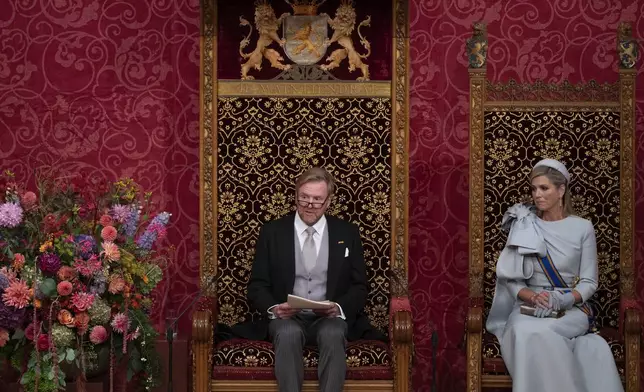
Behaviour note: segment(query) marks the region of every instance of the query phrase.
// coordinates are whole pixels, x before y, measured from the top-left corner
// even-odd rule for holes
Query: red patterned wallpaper
[[[497,81],[512,78],[527,82],[539,79],[557,83],[565,79],[575,82],[594,80],[613,82],[617,80],[616,29],[620,21],[633,21],[636,38],[644,37],[644,2],[635,0],[613,1],[485,1],[411,0],[411,139],[410,188],[411,194],[410,219],[410,282],[415,320],[416,358],[414,373],[414,391],[430,392],[432,374],[430,334],[433,328],[439,332],[439,349],[436,368],[438,390],[448,392],[465,390],[465,359],[462,345],[467,304],[468,226],[468,127],[469,115],[467,62],[464,55],[464,42],[471,34],[471,23],[480,20],[487,21],[489,37],[488,76]],[[636,193],[637,235],[636,264],[644,262],[644,81],[644,75],[638,78],[637,103],[637,186]],[[638,286],[640,298],[644,298],[644,269],[640,268]]]
[[[64,0],[50,1],[28,0],[0,0],[0,140],[0,167],[12,169],[20,179],[33,181],[35,172],[39,167],[56,166],[64,170],[113,179],[123,176],[131,176],[156,196],[156,203],[173,214],[167,240],[176,246],[174,265],[170,269],[171,283],[164,283],[156,295],[157,309],[175,309],[190,300],[195,292],[198,273],[198,214],[199,116],[198,107],[199,85],[199,0],[152,0],[140,1],[96,0]],[[153,315],[163,321],[164,311],[156,311]],[[182,331],[189,331],[188,319],[182,325]]]

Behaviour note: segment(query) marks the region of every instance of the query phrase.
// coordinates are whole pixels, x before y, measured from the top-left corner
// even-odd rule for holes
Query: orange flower
[[[125,281],[121,276],[117,275],[112,275],[110,279],[108,291],[113,294],[116,294],[126,289],[125,282]]]
[[[81,312],[76,315],[74,325],[77,327],[79,335],[83,335],[88,329],[89,321],[90,321],[90,317],[87,312]]]
[[[68,310],[63,309],[59,311],[58,315],[58,319],[59,323],[66,326],[70,328],[74,327],[75,321],[74,317],[72,315]]]
[[[20,271],[24,265],[25,261],[25,257],[21,254],[20,253],[16,253],[14,256],[13,262],[12,265],[13,269],[17,271]]]
[[[63,281],[71,281],[77,277],[77,271],[72,267],[67,266],[63,266],[58,270],[57,274],[58,278]]]

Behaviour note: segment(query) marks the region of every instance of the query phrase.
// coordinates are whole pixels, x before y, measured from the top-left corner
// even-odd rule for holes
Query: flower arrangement
[[[101,362],[100,358],[109,358],[110,380],[114,379],[114,369],[127,357],[127,378],[136,377],[142,387],[148,390],[157,385],[160,368],[154,346],[157,333],[150,321],[151,293],[163,277],[165,256],[152,248],[157,241],[165,236],[170,214],[166,212],[152,214],[151,193],[141,193],[138,185],[128,178],[111,183],[104,181],[90,181],[85,177],[57,177],[50,175],[37,180],[37,193],[16,182],[13,173],[6,171],[0,177],[0,357],[10,361],[22,374],[20,381],[25,391],[56,391],[65,387],[66,379],[75,378],[80,385],[86,381],[86,374],[91,373]]]

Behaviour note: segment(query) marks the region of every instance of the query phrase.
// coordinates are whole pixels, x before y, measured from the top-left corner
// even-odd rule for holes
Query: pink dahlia
[[[24,193],[21,197],[21,203],[24,207],[27,211],[28,210],[32,209],[35,205],[37,201],[37,197],[35,193],[30,191]]]
[[[35,336],[35,327],[33,322],[32,321],[26,328],[24,332],[26,338],[29,340],[33,341]]]
[[[9,340],[9,332],[6,330],[2,328],[0,328],[0,347],[4,347]]]
[[[113,221],[111,216],[107,215],[102,215],[100,219],[99,218],[99,223],[103,226],[108,226],[112,225]]]
[[[94,295],[84,292],[76,292],[72,297],[72,303],[75,308],[78,312],[83,312],[89,309],[93,303],[94,299]]]
[[[101,231],[101,236],[104,241],[108,241],[111,242],[115,240],[117,236],[117,230],[112,226],[105,226]]]
[[[23,209],[18,204],[14,203],[4,203],[0,205],[0,227],[13,228],[17,226],[22,222],[23,214]]]
[[[73,289],[71,282],[67,281],[63,281],[57,284],[57,291],[59,295],[64,296],[70,295],[72,293]]]
[[[89,277],[101,270],[102,266],[101,260],[97,258],[97,255],[92,255],[88,260],[78,259],[75,260],[74,267],[82,276]]]
[[[107,330],[102,326],[99,325],[92,328],[91,332],[89,337],[91,342],[94,344],[100,344],[106,341],[108,336]]]
[[[15,307],[21,309],[25,307],[29,304],[30,296],[30,292],[28,287],[24,281],[19,280],[15,280],[9,284],[4,293],[2,297],[5,305]]]
[[[140,335],[140,329],[138,326],[135,331],[131,333],[127,334],[126,339],[129,341],[136,340]]]
[[[126,333],[130,326],[130,321],[126,315],[122,313],[117,313],[113,318],[111,325],[114,330],[115,331],[119,333],[124,334]]]
[[[105,256],[109,261],[116,261],[120,260],[120,251],[117,245],[112,242],[102,242],[103,252],[101,252],[101,255]]]

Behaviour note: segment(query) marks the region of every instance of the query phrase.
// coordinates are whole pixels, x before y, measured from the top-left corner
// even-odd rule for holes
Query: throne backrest
[[[217,108],[218,121],[216,175],[217,203],[217,229],[216,233],[218,322],[229,325],[254,319],[260,315],[252,311],[246,299],[248,282],[256,244],[261,226],[294,210],[295,202],[294,184],[299,175],[312,166],[323,166],[333,175],[338,186],[328,213],[359,225],[364,250],[370,291],[365,309],[373,325],[386,332],[389,322],[391,238],[391,196],[392,178],[391,141],[391,100],[387,98],[297,98],[219,97]]]
[[[554,158],[564,163],[573,177],[570,186],[573,208],[578,216],[592,221],[596,235],[599,266],[599,287],[592,299],[599,326],[618,327],[619,306],[620,200],[620,143],[619,112],[612,110],[578,110],[572,108],[548,111],[532,108],[528,110],[493,110],[485,113],[485,142],[484,171],[485,227],[484,232],[485,274],[484,289],[486,310],[491,306],[495,287],[495,265],[508,237],[499,227],[504,213],[514,203],[531,200],[529,178],[530,170],[538,160],[545,158]]]
[[[473,191],[479,196],[471,201],[472,226],[470,270],[470,297],[483,303],[486,316],[492,303],[495,287],[495,266],[507,238],[499,226],[504,213],[512,204],[531,201],[529,174],[535,163],[544,158],[552,158],[562,161],[567,167],[572,177],[570,188],[573,208],[578,216],[592,221],[596,233],[599,268],[599,287],[592,300],[599,327],[618,327],[620,320],[620,299],[633,295],[632,252],[632,212],[631,196],[633,177],[632,135],[633,131],[632,118],[624,104],[620,102],[620,83],[600,85],[593,82],[586,85],[547,85],[542,83],[520,85],[514,82],[493,84],[480,75],[475,75],[482,88],[478,92],[481,104],[473,112],[472,121],[473,137],[479,140],[472,152]]]

